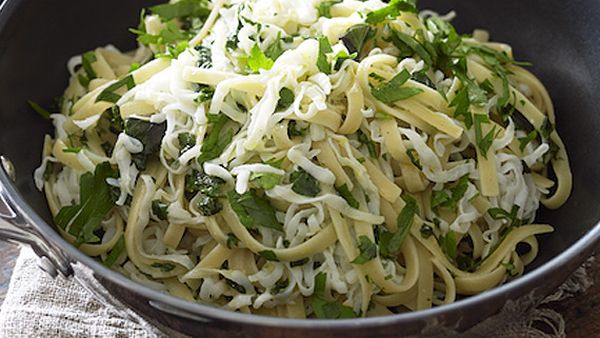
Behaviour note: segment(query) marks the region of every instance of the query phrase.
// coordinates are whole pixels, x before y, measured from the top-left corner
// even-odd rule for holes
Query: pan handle
[[[73,275],[73,270],[69,259],[58,249],[57,249],[45,238],[37,225],[27,221],[19,211],[9,193],[7,187],[11,181],[15,181],[15,172],[12,163],[5,156],[0,156],[2,170],[0,170],[0,240],[15,244],[24,244],[29,245],[40,258],[39,264],[40,268],[54,278],[60,275],[67,277]]]

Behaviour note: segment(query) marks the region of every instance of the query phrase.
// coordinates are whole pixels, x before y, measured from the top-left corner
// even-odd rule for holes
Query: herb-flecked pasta
[[[241,312],[295,318],[345,318],[383,315],[453,303],[459,296],[479,294],[522,274],[538,253],[537,235],[553,232],[552,226],[534,223],[540,203],[549,208],[559,208],[571,193],[571,175],[567,153],[556,129],[553,105],[542,83],[513,58],[511,46],[490,41],[485,30],[461,36],[450,23],[454,13],[442,16],[430,11],[418,12],[415,0],[335,0],[331,1],[253,0],[179,0],[146,9],[136,30],[139,49],[123,53],[112,46],[100,47],[69,60],[71,79],[60,101],[60,111],[51,115],[56,134],[45,138],[43,161],[34,178],[45,194],[59,232],[79,249],[139,283],[188,300]],[[524,242],[529,250],[516,250]]]

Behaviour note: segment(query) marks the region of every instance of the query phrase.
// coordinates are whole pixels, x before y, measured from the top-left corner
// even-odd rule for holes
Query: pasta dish
[[[306,0],[178,0],[143,10],[139,27],[131,29],[140,45],[136,51],[122,52],[110,45],[78,55],[67,62],[71,80],[52,115],[33,102],[34,109],[48,114],[55,128],[55,136],[46,136],[42,164],[34,174],[37,187],[44,191],[59,233],[80,250],[143,285],[192,301],[246,313],[295,318],[347,318],[373,316],[425,309],[489,290],[522,274],[538,253],[538,236],[554,231],[551,225],[534,223],[540,203],[550,209],[561,207],[571,193],[571,174],[564,144],[556,130],[553,105],[543,84],[513,57],[511,46],[490,41],[486,31],[461,36],[450,23],[455,13],[444,15],[417,9],[416,0]]]

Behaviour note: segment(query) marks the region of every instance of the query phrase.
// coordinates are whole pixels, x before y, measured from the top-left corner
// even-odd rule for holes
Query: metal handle
[[[4,156],[0,156],[0,161],[2,165],[2,170],[0,170],[0,240],[17,244],[28,244],[40,258],[39,267],[54,278],[60,275],[67,277],[72,275],[73,271],[70,261],[60,250],[55,248],[42,234],[38,227],[34,224],[30,224],[18,211],[5,186],[15,179],[14,165]]]

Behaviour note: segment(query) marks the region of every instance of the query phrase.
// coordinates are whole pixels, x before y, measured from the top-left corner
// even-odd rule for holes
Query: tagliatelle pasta
[[[111,46],[98,48],[68,61],[71,78],[57,113],[51,115],[56,135],[45,138],[43,162],[34,175],[38,189],[43,189],[60,234],[84,252],[139,283],[188,300],[242,312],[294,318],[345,318],[384,315],[451,303],[464,296],[482,293],[522,274],[538,253],[537,236],[554,231],[550,225],[534,224],[539,204],[558,209],[571,193],[571,175],[566,149],[556,130],[552,101],[540,81],[513,58],[510,46],[488,41],[488,34],[478,30],[471,36],[460,36],[449,22],[453,15],[441,17],[430,11],[418,12],[414,0],[383,1],[197,0],[180,0],[149,8],[137,30],[139,50],[124,53]]]

